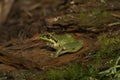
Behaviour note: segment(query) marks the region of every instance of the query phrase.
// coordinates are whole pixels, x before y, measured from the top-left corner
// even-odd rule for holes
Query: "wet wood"
[[[0,3],[0,24],[4,23],[6,20],[8,16],[12,6],[14,2],[14,0],[1,0]]]

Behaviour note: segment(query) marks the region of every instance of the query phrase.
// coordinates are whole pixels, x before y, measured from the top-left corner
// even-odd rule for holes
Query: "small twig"
[[[119,18],[120,18],[120,14],[118,14],[112,13],[112,16]]]
[[[110,26],[120,25],[120,22],[113,22],[115,23],[111,23],[107,25],[109,26],[112,27]]]

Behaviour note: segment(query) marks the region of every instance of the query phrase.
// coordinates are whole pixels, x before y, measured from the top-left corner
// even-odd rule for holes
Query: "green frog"
[[[63,54],[68,53],[76,52],[82,48],[83,46],[83,42],[81,40],[79,41],[72,36],[74,35],[69,34],[65,33],[67,34],[58,34],[60,35],[56,34],[46,33],[48,34],[42,34],[40,37],[40,39],[44,40],[50,43],[48,45],[56,50],[56,53],[50,55],[53,57],[57,57]]]

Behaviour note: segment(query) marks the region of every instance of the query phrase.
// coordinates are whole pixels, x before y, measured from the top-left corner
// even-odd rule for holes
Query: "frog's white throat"
[[[47,45],[50,45],[52,47],[58,47],[59,44],[57,43],[52,44],[54,43],[47,43]]]
[[[58,43],[56,43],[52,45],[55,47],[58,46]]]

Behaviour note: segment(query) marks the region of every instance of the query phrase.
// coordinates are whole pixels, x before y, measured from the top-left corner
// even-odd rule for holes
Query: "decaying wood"
[[[86,41],[86,38],[85,40],[83,38],[83,41],[85,41],[85,42],[83,49],[79,51],[76,53],[64,55],[57,58],[51,58],[50,55],[51,53],[55,53],[53,52],[52,52],[46,49],[42,49],[42,48],[44,45],[45,44],[41,43],[42,42],[38,40],[37,44],[36,41],[38,39],[34,38],[35,39],[30,39],[30,41],[26,41],[26,43],[23,43],[25,44],[19,46],[19,45],[15,48],[19,47],[17,48],[21,48],[19,50],[11,49],[13,50],[8,49],[4,47],[5,48],[1,47],[0,50],[0,62],[1,62],[8,65],[18,68],[27,69],[44,69],[48,68],[62,65],[72,61],[75,61],[76,59],[80,59],[84,53],[89,51],[89,50],[94,47],[90,47],[93,46],[93,42],[92,44],[91,40]]]
[[[120,25],[120,22],[113,22],[115,23],[111,23],[107,25],[111,27],[112,26]]]
[[[83,53],[88,53],[86,52],[93,49],[90,48],[97,47],[97,46],[92,45],[96,42],[92,39],[95,37],[89,37],[91,38],[86,37],[87,33],[86,35],[87,31],[83,34],[80,34],[80,30],[78,34],[85,38],[85,40],[83,40],[85,44],[85,46],[79,51],[75,53],[71,54],[66,54],[54,59],[49,56],[49,54],[54,53],[54,51],[48,51],[45,49],[40,48],[44,46],[45,45],[41,42],[39,42],[39,36],[35,38],[30,39],[22,42],[20,42],[20,40],[15,42],[11,42],[7,43],[4,47],[0,47],[0,62],[1,62],[8,65],[13,66],[17,68],[32,69],[42,69],[54,66],[58,66],[63,64],[67,64],[69,62],[73,61],[84,58],[82,57]],[[41,6],[40,9],[41,12],[38,11],[37,16],[36,13],[32,13],[35,14],[32,18],[36,18],[34,19],[32,19],[28,17],[28,19],[24,19],[27,18],[26,16],[21,14],[20,19],[17,21],[16,17],[15,19],[15,23],[14,25],[10,25],[10,27],[16,25],[18,30],[19,29],[18,26],[22,26],[26,27],[27,26],[35,28],[35,26],[39,26],[38,24],[42,24],[42,28],[39,29],[43,30],[43,26],[50,26],[49,29],[53,27],[53,23],[54,25],[55,26],[66,27],[65,30],[68,29],[69,31],[71,27],[72,28],[71,30],[72,32],[73,27],[76,29],[81,28],[91,30],[92,32],[99,33],[104,31],[105,33],[106,28],[105,28],[100,25],[104,25],[103,22],[98,22],[103,20],[104,19],[100,17],[100,20],[96,15],[95,19],[93,15],[93,17],[89,17],[89,16],[84,20],[86,21],[80,20],[79,21],[80,13],[80,12],[89,13],[90,10],[93,10],[93,8],[98,8],[102,7],[102,5],[98,5],[99,3],[95,5],[91,5],[92,2],[89,3],[87,0],[83,3],[87,3],[87,5],[86,6],[80,5],[82,4],[80,3],[75,3],[78,4],[78,5],[73,4],[75,5],[66,6],[66,11],[68,15],[69,11],[73,11],[72,15],[73,13],[74,15],[69,16],[71,17],[69,18],[62,18],[61,22],[59,22],[59,24],[54,22],[55,17],[51,19],[52,16],[56,17],[57,15],[62,16],[66,15],[61,13],[62,14],[58,14],[63,11],[64,14],[64,8],[59,12],[57,13],[57,9],[61,7],[58,6],[61,5],[63,6],[60,1],[60,4],[58,5],[54,5],[53,3],[52,8],[50,3],[47,3],[50,5],[46,5],[45,7],[46,1],[45,4],[39,4],[39,3],[32,6],[30,5],[32,4],[23,4],[21,2],[20,6],[22,5],[21,10],[22,10],[30,16],[32,15],[28,13],[35,9]],[[0,0],[0,23],[1,23],[5,22],[7,18],[10,11],[12,5],[15,0]],[[117,6],[115,2],[114,2],[113,6],[115,6],[115,7],[104,5],[102,10],[109,10],[120,9],[120,6]],[[87,25],[86,23],[91,21],[94,20],[97,22],[92,25],[90,26],[84,27]],[[39,17],[45,18],[45,25],[42,21]],[[107,17],[107,23],[111,22],[111,21],[113,18],[108,19]],[[112,23],[110,26],[116,25],[120,23]],[[74,8],[74,7],[78,8],[77,11],[75,9],[75,15],[74,13]],[[13,29],[11,29],[11,31],[9,27],[10,32],[16,31]],[[59,1],[53,0],[53,2],[57,2]],[[81,39],[81,36],[79,36],[77,37]],[[75,23],[75,25],[70,23]],[[57,30],[53,29],[54,30],[57,32]],[[17,10],[18,10],[17,6],[16,9]],[[26,30],[25,31],[25,33],[27,33]],[[52,13],[56,12],[55,14]],[[115,17],[119,17],[119,14],[118,16]],[[94,27],[92,28],[91,26],[92,26]],[[30,1],[32,0],[27,0]],[[58,0],[61,1],[63,0]],[[92,0],[95,1],[97,0]],[[45,15],[44,17],[42,16]],[[74,27],[79,27],[77,28]],[[28,31],[30,30],[29,28]],[[18,33],[13,33],[16,34]],[[3,36],[5,35],[4,33]],[[21,1],[23,0],[19,0]],[[41,0],[43,1],[45,0]],[[50,0],[46,0],[48,1]],[[83,0],[79,0],[81,1]],[[50,16],[50,20],[49,18]],[[10,20],[12,20],[11,18]],[[38,21],[36,20],[40,20]],[[99,20],[97,21],[95,20]],[[37,22],[37,24],[35,23]],[[24,29],[26,28],[22,28]],[[2,37],[1,39],[3,39]],[[12,43],[12,47],[11,45]],[[56,7],[57,6],[59,7]],[[30,19],[30,22],[29,20]],[[82,21],[84,22],[81,22]],[[34,24],[36,25],[33,25]],[[99,27],[96,27],[97,26]],[[82,29],[81,30],[82,32]],[[5,39],[4,40],[5,42]]]
[[[0,24],[4,23],[6,20],[10,11],[13,4],[15,0],[1,0],[0,3]]]
[[[31,62],[33,61],[25,60],[27,59],[20,57],[22,56],[16,56],[12,53],[4,49],[0,49],[0,56],[1,54],[0,58],[0,62],[1,62],[8,65],[13,66],[16,68],[20,68],[23,69],[21,68],[26,69],[32,69],[36,67],[36,63]]]
[[[119,18],[120,18],[120,14],[117,14],[113,13],[112,16]]]

